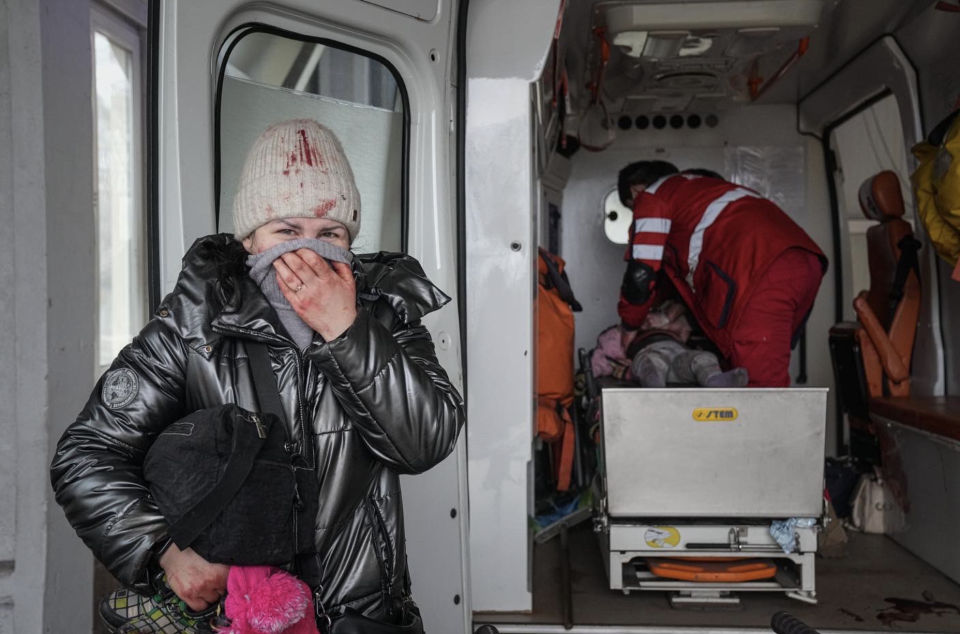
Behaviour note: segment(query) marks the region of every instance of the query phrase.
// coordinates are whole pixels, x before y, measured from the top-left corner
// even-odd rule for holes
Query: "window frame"
[[[146,139],[146,111],[147,95],[145,26],[137,16],[108,2],[92,2],[90,6],[91,83],[92,151],[94,202],[93,209],[96,232],[99,236],[100,216],[99,165],[99,132],[98,125],[96,36],[98,32],[131,53],[132,89],[131,117],[133,170],[134,234],[139,242],[139,255],[135,277],[136,282],[130,286],[139,310],[134,319],[141,327],[149,318],[151,303],[151,246],[149,236],[150,213],[148,203]],[[99,282],[101,253],[98,240],[95,252],[97,310],[94,318],[95,328],[94,347],[95,373],[98,377],[109,368],[111,361],[101,365],[100,358],[101,347],[100,316],[101,289]]]
[[[362,56],[382,64],[391,74],[396,82],[403,106],[402,119],[401,145],[400,222],[401,234],[400,238],[401,252],[406,253],[408,249],[409,197],[411,114],[410,100],[406,86],[399,72],[393,64],[383,56],[330,38],[309,36],[271,25],[259,23],[245,23],[230,31],[217,53],[217,78],[214,108],[214,226],[219,232],[221,213],[221,169],[221,118],[223,87],[228,61],[233,50],[242,39],[254,33],[263,33],[307,43],[321,45]]]
[[[843,127],[866,114],[884,101],[891,101],[898,111],[897,122],[900,126],[897,132],[901,137],[905,136],[899,111],[901,106],[895,94],[889,90],[884,90],[829,126],[824,133],[824,141],[828,148],[830,159],[828,180],[836,198],[832,202],[835,239],[835,268],[837,273],[841,275],[844,281],[837,295],[841,300],[838,305],[838,313],[842,318],[837,321],[856,319],[854,315],[845,311],[851,310],[853,298],[864,288],[858,288],[855,278],[854,245],[854,236],[865,236],[868,228],[875,225],[874,221],[864,218],[861,213],[853,214],[846,204],[839,180],[843,171],[845,160],[842,154],[842,149],[836,146],[837,134]],[[909,190],[903,194],[907,213],[902,217],[916,229],[916,212],[913,201],[908,198],[913,195]],[[900,179],[910,178],[910,165],[907,161],[905,174],[899,168],[889,167],[885,168],[895,171]]]

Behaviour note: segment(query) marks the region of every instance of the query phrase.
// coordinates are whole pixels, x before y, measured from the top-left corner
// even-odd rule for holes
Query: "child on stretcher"
[[[704,387],[721,388],[745,387],[750,379],[745,368],[737,368],[723,372],[716,355],[708,351],[689,348],[686,344],[692,332],[692,326],[686,315],[686,307],[679,302],[667,300],[650,312],[642,324],[639,333],[624,356],[621,345],[621,332],[618,326],[609,328],[598,337],[597,349],[591,359],[593,372],[596,377],[611,375],[628,380],[632,378],[643,387],[662,388],[669,384],[696,384]]]

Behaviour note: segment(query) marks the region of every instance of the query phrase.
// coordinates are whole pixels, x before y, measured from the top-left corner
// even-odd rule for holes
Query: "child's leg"
[[[709,352],[697,350],[685,351],[676,358],[673,365],[674,372],[697,382],[700,386],[716,388],[726,388],[745,387],[749,380],[747,372],[744,368],[737,368],[727,372],[722,372],[716,356]]]
[[[651,345],[640,351],[634,358],[631,368],[634,376],[642,387],[661,388],[666,386],[667,378],[670,368],[669,360]]]
[[[748,371],[744,368],[734,368],[734,369],[711,376],[704,385],[705,387],[718,388],[739,388],[746,387],[749,382],[749,378]]]

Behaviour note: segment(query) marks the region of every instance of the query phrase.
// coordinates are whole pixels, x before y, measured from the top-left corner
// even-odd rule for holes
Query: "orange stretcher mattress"
[[[652,558],[645,560],[649,570],[658,577],[676,580],[696,582],[732,583],[763,580],[773,578],[777,571],[776,565],[769,560],[753,559],[730,561],[711,561],[680,559]]]

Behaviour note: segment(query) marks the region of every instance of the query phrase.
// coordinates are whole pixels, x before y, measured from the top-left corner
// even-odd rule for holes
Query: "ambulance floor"
[[[569,536],[574,632],[578,626],[621,626],[622,631],[638,626],[653,632],[694,628],[769,631],[770,616],[781,610],[790,612],[820,631],[959,633],[960,629],[960,586],[885,536],[851,534],[847,557],[840,559],[817,559],[817,585],[818,605],[810,605],[773,593],[741,593],[741,609],[734,611],[697,611],[672,609],[664,592],[633,592],[628,596],[609,590],[597,540],[589,525],[582,525],[572,530]],[[559,537],[535,549],[533,611],[529,613],[474,613],[474,624],[492,623],[504,633],[562,631],[561,566]],[[561,626],[557,628],[530,628],[534,626]]]

